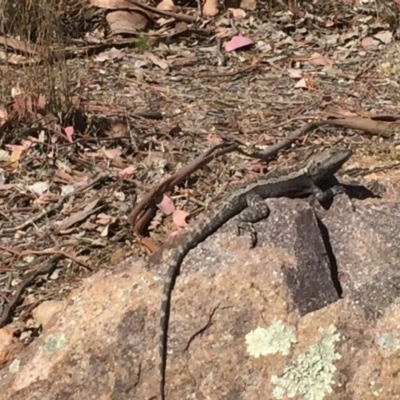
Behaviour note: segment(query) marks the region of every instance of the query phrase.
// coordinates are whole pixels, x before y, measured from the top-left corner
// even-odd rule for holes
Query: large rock
[[[248,236],[236,237],[234,223],[230,222],[190,253],[185,261],[173,295],[167,374],[167,400],[202,399],[302,399],[311,400],[334,399],[400,399],[400,203],[397,191],[380,199],[353,200],[355,211],[346,195],[335,197],[329,211],[318,207],[317,216],[306,201],[282,199],[269,201],[272,211],[269,219],[257,224],[258,246],[250,251]],[[43,334],[2,370],[0,388],[2,400],[107,399],[158,399],[159,381],[158,343],[160,307],[163,286],[159,271],[162,267],[151,269],[144,261],[128,260],[111,271],[104,271],[89,278],[63,302],[62,309],[45,324]],[[160,259],[169,255],[166,250]]]

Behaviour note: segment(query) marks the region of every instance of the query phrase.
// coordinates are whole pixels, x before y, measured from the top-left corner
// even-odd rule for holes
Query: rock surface
[[[270,200],[271,212],[270,218],[257,224],[258,246],[250,251],[248,236],[236,237],[232,220],[188,255],[174,291],[169,336],[169,352],[167,372],[167,400],[204,399],[303,399],[307,400],[338,399],[400,399],[400,195],[395,189],[380,199],[353,200],[355,211],[347,196],[339,195],[327,211],[318,206],[316,215],[308,202],[300,200]],[[144,261],[128,260],[111,271],[98,273],[87,280],[62,303],[61,311],[46,319],[43,334],[1,370],[0,389],[2,400],[105,399],[158,399],[159,381],[158,338],[162,280],[157,268],[150,269]]]

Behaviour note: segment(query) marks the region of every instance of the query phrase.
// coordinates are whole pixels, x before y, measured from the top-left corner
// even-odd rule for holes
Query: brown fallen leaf
[[[204,16],[210,16],[210,17],[218,15],[219,11],[218,2],[218,0],[205,0],[205,2],[202,11]]]
[[[310,58],[309,61],[310,63],[314,65],[328,66],[332,66],[336,63],[335,62],[327,57],[322,55],[318,53],[313,53]]]
[[[156,8],[160,10],[177,12],[178,10],[178,8],[177,8],[172,0],[162,0],[157,6]]]
[[[148,16],[143,10],[138,8],[137,10],[127,11],[114,11],[107,14],[106,20],[113,35],[129,34],[133,34],[147,30],[153,26],[153,19]]]
[[[60,234],[64,233],[64,231],[79,222],[82,221],[102,208],[102,206],[95,208],[99,202],[101,200],[99,199],[95,199],[86,205],[84,209],[75,213],[60,223],[58,224],[57,229]]]

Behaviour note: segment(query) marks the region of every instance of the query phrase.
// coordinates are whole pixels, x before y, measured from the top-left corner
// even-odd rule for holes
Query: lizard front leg
[[[255,223],[259,221],[268,217],[270,213],[270,210],[267,204],[260,195],[256,193],[250,192],[246,196],[247,207],[239,216],[239,220],[237,226],[237,232],[239,236],[242,230],[250,232],[251,238],[251,248],[255,247],[257,240],[257,233],[253,225]]]
[[[325,202],[331,199],[338,194],[346,192],[343,186],[339,184],[337,184],[325,190],[323,190],[314,182],[312,178],[309,178],[309,191],[312,196],[313,196],[313,200],[317,200],[320,204],[321,203]]]
[[[338,194],[346,192],[342,185],[336,185],[324,191],[320,188],[314,183],[313,184],[312,189],[314,198],[320,202],[324,202],[331,199],[332,198]]]

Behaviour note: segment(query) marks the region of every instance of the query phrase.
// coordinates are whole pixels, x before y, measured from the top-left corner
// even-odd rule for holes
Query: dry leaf
[[[135,166],[131,165],[127,167],[120,171],[119,171],[118,175],[121,177],[131,176],[136,172],[137,168]]]
[[[6,162],[10,161],[10,155],[7,151],[0,149],[0,162]]]
[[[290,69],[288,70],[289,76],[290,78],[297,79],[301,79],[303,77],[303,73],[302,70],[296,69]]]
[[[117,60],[121,59],[125,56],[125,52],[121,50],[117,49],[113,47],[107,51],[105,51],[99,54],[95,57],[94,56],[94,61],[99,62],[101,62],[113,60]]]
[[[219,39],[225,38],[229,36],[229,31],[224,27],[216,27],[214,31],[217,38],[221,38]]]
[[[14,146],[13,150],[10,157],[10,162],[11,164],[14,169],[18,167],[19,161],[24,150],[22,147],[23,146]]]
[[[104,213],[99,213],[96,217],[96,222],[99,224],[103,225],[110,224],[113,220],[115,218]]]
[[[0,191],[7,191],[17,186],[14,184],[3,184],[5,185],[0,185]]]
[[[63,185],[61,188],[61,193],[62,195],[66,195],[74,192],[75,190],[74,186],[72,185]]]
[[[108,159],[114,160],[120,157],[123,153],[123,151],[119,149],[105,149],[104,148],[103,153]]]
[[[107,225],[102,231],[101,229],[100,236],[102,237],[106,237],[108,236],[109,228],[110,225]]]
[[[172,0],[162,0],[157,6],[156,8],[160,10],[167,11],[177,12],[178,10],[178,9],[174,4]]]
[[[222,138],[220,136],[213,134],[209,133],[206,138],[207,142],[209,142],[216,145],[222,144],[223,142]]]
[[[375,38],[379,40],[383,43],[385,44],[389,44],[391,43],[393,38],[393,34],[389,31],[381,31],[374,35]]]
[[[124,193],[125,192],[117,191],[119,192],[115,192],[114,195],[119,201],[125,201],[126,197]]]
[[[379,42],[371,37],[364,37],[366,38],[362,39],[361,44],[362,48],[367,51],[371,51],[376,50],[379,46]]]
[[[334,61],[318,53],[313,53],[310,58],[309,61],[310,63],[314,65],[328,66],[332,66],[336,63]]]
[[[67,137],[68,141],[72,143],[73,142],[72,137],[74,133],[74,130],[73,126],[67,126],[69,127],[65,127],[64,130]]]
[[[157,206],[165,215],[169,215],[173,213],[175,210],[175,206],[172,199],[169,196],[165,195],[164,195],[161,201]]]
[[[236,35],[231,38],[231,40],[225,43],[225,50],[229,52],[235,50],[244,48],[253,44],[254,42],[249,38],[242,35]]]
[[[256,10],[257,6],[257,0],[241,0],[240,5],[243,9],[252,10]]]
[[[8,117],[8,113],[6,109],[0,106],[0,127],[6,122]]]
[[[307,85],[306,78],[304,78],[300,79],[295,85],[295,88],[307,88]]]
[[[239,8],[228,8],[228,10],[231,14],[235,20],[241,20],[245,18],[246,18],[246,13],[243,9]]]
[[[108,24],[113,35],[130,34],[136,34],[147,29],[151,26],[153,21],[146,11],[138,7],[138,11],[132,10],[128,12],[126,11],[114,11],[107,13],[106,20]]]
[[[174,224],[179,228],[185,228],[187,225],[186,218],[187,218],[189,214],[183,210],[177,209],[173,212],[173,214],[172,216]]]
[[[164,70],[168,70],[169,68],[169,64],[165,61],[161,59],[155,55],[149,52],[144,52],[143,55],[142,55],[144,59],[148,59],[149,60],[155,65]]]
[[[29,189],[34,193],[38,195],[41,195],[46,192],[49,188],[49,184],[46,182],[36,182],[33,184],[28,186]]]
[[[211,16],[209,17],[215,16],[219,13],[218,4],[218,0],[206,0],[203,7],[202,11],[204,16]]]

